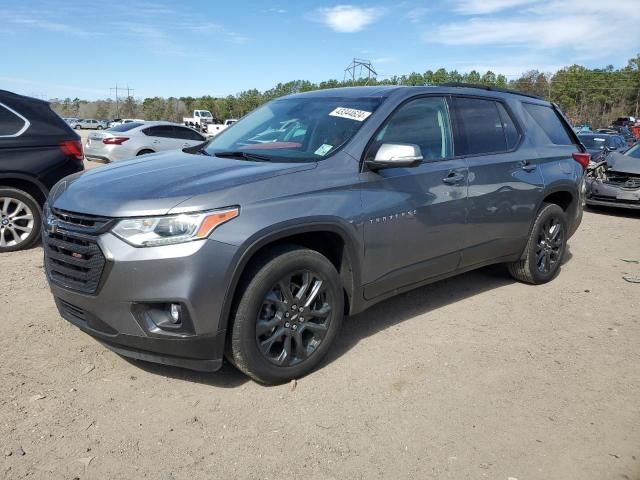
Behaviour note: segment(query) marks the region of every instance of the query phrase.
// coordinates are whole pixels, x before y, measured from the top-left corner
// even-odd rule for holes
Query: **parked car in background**
[[[105,122],[101,120],[91,119],[80,119],[70,124],[73,128],[77,130],[84,129],[89,129],[102,130],[108,128],[108,126]]]
[[[573,128],[576,133],[588,133],[592,132],[592,130],[590,126],[586,124],[582,124],[584,125],[575,125],[574,128]]]
[[[85,146],[85,155],[88,160],[108,163],[147,154],[169,150],[191,147],[205,142],[206,138],[199,133],[187,127],[169,122],[153,121],[149,122],[127,122],[103,132],[89,134]]]
[[[398,293],[489,264],[504,262],[515,279],[537,285],[553,280],[561,268],[567,242],[581,223],[585,172],[590,158],[558,107],[537,97],[492,88],[387,86],[346,88],[309,92],[280,98],[264,105],[215,138],[199,146],[94,169],[54,189],[49,198],[48,230],[58,232],[44,236],[45,272],[61,316],[121,355],[209,372],[221,367],[224,354],[237,368],[262,383],[279,383],[304,376],[317,366],[336,340],[344,315],[352,315]],[[256,134],[296,120],[305,132],[293,141],[251,143]]]
[[[83,170],[83,154],[80,139],[70,126],[53,111],[47,102],[0,90],[0,253],[28,248],[39,240],[42,220],[42,207],[52,186],[64,177]]]
[[[640,210],[640,143],[621,154],[617,152],[611,152],[603,161],[589,167],[587,174],[587,195],[586,204],[594,206],[609,206]]]
[[[629,148],[624,138],[619,135],[593,133],[591,134],[578,134],[578,137],[592,157],[592,162],[596,162],[606,157],[609,152],[618,150],[623,151]]]
[[[612,123],[613,126],[624,126],[626,127],[634,125],[636,122],[636,118],[632,116],[626,116],[624,117],[619,117],[614,121]]]
[[[109,128],[112,128],[116,126],[128,123],[135,122],[143,122],[146,120],[139,119],[135,119],[127,118],[125,119],[115,119],[110,122],[109,123]]]

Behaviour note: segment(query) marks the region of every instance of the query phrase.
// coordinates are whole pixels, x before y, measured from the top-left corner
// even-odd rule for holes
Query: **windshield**
[[[586,148],[593,149],[597,149],[595,148],[602,149],[606,144],[606,138],[604,137],[579,135],[580,140]]]
[[[624,155],[629,156],[633,158],[639,158],[640,160],[640,143],[639,143],[634,146],[624,153]]]
[[[318,161],[334,153],[351,139],[381,102],[381,98],[307,98],[303,97],[275,100],[259,108],[213,139],[206,148],[206,152],[213,155],[223,152],[241,152],[254,153],[273,161]]]
[[[203,117],[212,117],[211,113],[208,111],[200,111],[200,116]]]

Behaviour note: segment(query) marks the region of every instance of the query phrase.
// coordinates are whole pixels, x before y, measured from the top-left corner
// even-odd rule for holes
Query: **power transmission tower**
[[[376,81],[377,73],[375,69],[374,69],[371,61],[357,58],[353,58],[353,60],[350,64],[344,71],[343,83],[350,79],[351,83],[355,85],[356,78],[359,79],[366,78],[365,85],[369,84],[372,80]]]

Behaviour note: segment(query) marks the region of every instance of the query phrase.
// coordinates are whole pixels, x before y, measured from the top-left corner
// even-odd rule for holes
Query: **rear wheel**
[[[137,156],[145,155],[147,154],[156,153],[152,150],[148,149],[144,149],[137,153]]]
[[[97,130],[102,130],[103,128],[103,127],[99,125],[98,127],[97,125]]]
[[[5,252],[10,252],[25,249],[34,245],[37,241],[40,233],[41,217],[40,207],[34,198],[26,192],[12,188],[0,188],[0,253]]]
[[[555,204],[548,204],[544,203],[539,211],[535,221],[523,256],[520,260],[507,264],[510,274],[516,279],[523,282],[534,284],[541,284],[552,280],[558,273],[566,249],[567,233],[567,223],[565,213],[561,207]]]
[[[249,272],[248,279],[233,314],[227,357],[240,370],[257,381],[268,384],[277,384],[305,375],[315,368],[330,348],[339,330],[343,316],[343,294],[338,273],[329,260],[318,252],[300,247],[290,246],[275,251],[260,262]]]
[[[82,129],[81,125],[77,125],[74,127],[77,131],[78,130]]]

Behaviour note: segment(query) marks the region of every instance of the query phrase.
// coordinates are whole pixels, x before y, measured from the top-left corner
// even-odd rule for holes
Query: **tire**
[[[344,313],[344,298],[339,274],[328,259],[316,251],[292,245],[275,249],[255,263],[246,276],[246,280],[240,287],[240,295],[232,312],[226,356],[238,369],[258,382],[265,384],[279,384],[306,375],[316,367],[329,350],[340,328]],[[288,284],[290,293],[285,293]]]
[[[77,130],[81,130],[82,128],[80,125],[76,125],[74,128]]]
[[[97,126],[97,130],[101,130],[104,128],[101,126]]]
[[[18,189],[0,187],[0,253],[11,252],[26,249],[31,247],[39,240],[42,215],[40,206],[37,202],[30,194]]]
[[[565,252],[568,233],[566,217],[565,213],[561,207],[555,204],[544,203],[540,209],[531,230],[530,236],[521,259],[507,264],[508,270],[512,277],[522,282],[533,284],[541,284],[551,281],[559,272]]]
[[[147,154],[156,153],[152,150],[148,149],[144,149],[137,153],[136,156],[146,155]]]

